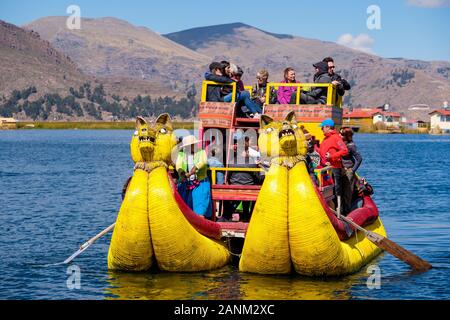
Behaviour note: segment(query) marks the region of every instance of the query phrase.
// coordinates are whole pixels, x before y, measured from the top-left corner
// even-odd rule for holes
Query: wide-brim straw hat
[[[191,145],[196,144],[200,142],[194,135],[187,135],[189,136],[185,136],[182,140],[182,143],[180,147],[179,147],[180,149]]]

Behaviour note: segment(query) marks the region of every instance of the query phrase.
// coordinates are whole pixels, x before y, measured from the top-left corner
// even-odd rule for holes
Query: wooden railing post
[[[333,105],[333,85],[329,84],[328,86],[327,95],[327,105]]]
[[[299,105],[300,103],[300,97],[301,93],[300,93],[301,91],[300,90],[301,86],[300,85],[297,87],[296,94],[297,94],[296,99],[296,104]]]

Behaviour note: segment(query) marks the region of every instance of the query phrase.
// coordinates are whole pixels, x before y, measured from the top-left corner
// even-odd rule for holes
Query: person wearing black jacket
[[[341,96],[345,95],[345,91],[347,91],[351,89],[351,88],[350,84],[338,74],[337,75],[334,71],[335,69],[334,62],[333,58],[329,57],[327,57],[322,60],[327,63],[328,73],[331,78],[332,82],[331,83],[337,86],[337,93]]]
[[[341,158],[343,166],[345,170],[345,174],[342,179],[343,199],[343,204],[344,214],[348,214],[350,211],[352,206],[353,194],[355,186],[355,175],[362,162],[362,157],[353,141],[353,130],[349,127],[342,127],[339,132],[348,149],[348,154]]]
[[[235,81],[223,74],[224,67],[225,66],[218,62],[212,62],[209,67],[210,71],[205,73],[205,80],[223,83],[231,83]],[[207,85],[207,95],[206,100],[213,102],[223,102],[223,97],[231,92],[230,86],[212,85]]]
[[[301,104],[325,104],[327,100],[327,87],[312,87],[310,91],[301,92],[300,101]],[[322,61],[317,63],[313,64],[316,70],[314,77],[314,83],[330,83],[332,82],[331,78],[328,73],[327,63]],[[296,94],[294,93],[291,98],[291,103],[295,103]]]

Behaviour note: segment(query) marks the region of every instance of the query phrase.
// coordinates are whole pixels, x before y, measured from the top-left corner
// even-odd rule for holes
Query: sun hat
[[[200,142],[194,135],[189,135],[184,137],[183,137],[181,146],[178,148],[183,148],[191,145],[196,144]]]
[[[320,125],[319,123],[319,127],[329,126],[330,127],[334,127],[335,125],[334,121],[331,119],[325,119]]]

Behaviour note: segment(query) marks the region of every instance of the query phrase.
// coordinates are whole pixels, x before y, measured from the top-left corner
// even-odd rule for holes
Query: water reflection
[[[214,300],[221,299],[232,299],[259,300],[269,299],[276,300],[294,300],[305,299],[309,300],[326,299],[343,300],[351,298],[351,289],[354,284],[365,280],[361,274],[342,278],[313,279],[297,275],[281,276],[274,276],[240,273],[235,266],[228,266],[219,270],[203,273],[129,273],[109,272],[108,287],[105,291],[105,297],[109,299],[148,299],[152,300],[177,299],[210,299]]]

